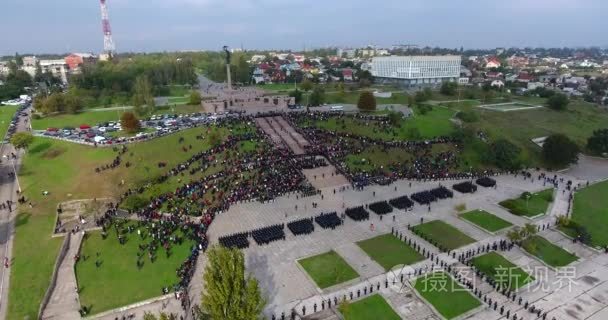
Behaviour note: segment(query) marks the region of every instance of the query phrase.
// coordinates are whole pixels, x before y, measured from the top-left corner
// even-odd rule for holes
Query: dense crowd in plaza
[[[296,193],[302,196],[318,193],[307,181],[301,170],[328,165],[319,155],[325,158],[347,177],[353,188],[361,188],[376,181],[375,176],[381,176],[392,181],[405,178],[421,180],[441,180],[495,173],[462,173],[458,171],[458,141],[447,136],[425,141],[385,141],[362,136],[307,127],[296,129],[310,142],[305,155],[296,155],[288,148],[273,144],[269,135],[259,128],[240,133],[230,129],[253,122],[253,116],[239,115],[234,117],[219,119],[215,125],[219,128],[226,128],[230,133],[211,148],[193,154],[190,158],[167,169],[166,173],[145,186],[129,189],[120,197],[119,202],[124,203],[133,197],[141,197],[147,204],[133,209],[128,214],[120,215],[116,205],[109,209],[104,217],[97,221],[106,235],[115,233],[119,242],[134,231],[144,240],[135,263],[141,268],[144,259],[155,259],[158,251],[163,249],[169,252],[172,246],[180,244],[186,238],[193,243],[189,257],[176,271],[179,281],[164,288],[163,292],[173,289],[181,294],[187,291],[187,286],[193,274],[199,252],[206,250],[209,243],[206,232],[215,217],[235,203],[255,200],[265,202],[285,194]],[[411,163],[396,163],[388,167],[389,172],[364,173],[351,171],[343,162],[348,154],[356,154],[370,147],[379,147],[388,154],[393,148],[405,149],[414,156]],[[324,213],[313,218],[294,221],[286,225],[294,235],[314,232],[314,222],[323,228],[333,229],[341,225],[346,215],[357,221],[369,219],[369,214],[364,207],[348,209],[346,214],[339,216],[336,212]],[[225,246],[241,248],[249,247],[249,235],[260,245],[285,238],[284,225],[275,225],[247,232],[223,236],[218,241]],[[406,196],[392,200],[391,205],[386,202],[372,204],[369,209],[381,215],[392,211],[392,206],[408,209],[414,203]],[[171,179],[177,180],[181,185],[174,190],[150,197],[147,193],[150,187],[166,183]],[[292,113],[283,117],[295,128],[307,117],[314,119],[329,116],[325,114]],[[98,172],[129,163],[122,159],[130,150],[126,147],[118,147],[116,159],[106,167],[100,168]],[[197,141],[185,141],[181,138],[176,148],[190,150]],[[240,150],[241,143],[246,141],[255,143],[255,149],[247,152]],[[439,144],[454,146],[443,152],[433,153],[433,146]],[[434,197],[446,198],[451,191],[440,187]],[[135,215],[138,221],[134,224],[126,224],[124,218]],[[204,139],[212,133],[209,128],[196,138]],[[382,131],[384,120],[373,118],[364,120],[379,122]],[[181,297],[185,308],[187,294]],[[166,162],[158,162],[161,168],[166,166]]]

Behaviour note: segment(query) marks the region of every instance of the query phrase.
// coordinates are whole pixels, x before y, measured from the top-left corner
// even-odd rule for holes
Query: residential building
[[[409,86],[432,85],[447,81],[456,81],[460,78],[461,64],[461,56],[451,55],[443,56],[400,56],[376,57],[372,59],[371,68],[372,75],[379,82],[389,82],[397,83]]]
[[[97,62],[97,57],[90,53],[74,53],[69,55],[64,58],[65,62],[68,66],[69,70],[73,72],[78,72],[81,66],[85,64],[91,64]]]
[[[5,76],[9,74],[10,71],[8,66],[8,62],[4,61],[0,61],[0,75],[1,75]]]
[[[23,67],[35,67],[38,61],[38,59],[34,56],[24,56],[23,58],[22,56],[23,63]]]
[[[487,59],[485,67],[489,69],[494,68],[498,68],[502,65],[501,64],[500,60],[496,57],[491,57]]]
[[[64,59],[56,59],[54,60],[40,60],[39,62],[43,73],[44,72],[49,72],[60,79],[61,79],[63,83],[67,83],[67,79],[68,67]],[[34,72],[31,76],[35,75],[35,67]]]

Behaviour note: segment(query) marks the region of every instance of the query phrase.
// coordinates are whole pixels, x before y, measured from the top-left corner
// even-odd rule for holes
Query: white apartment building
[[[399,83],[410,86],[432,85],[447,81],[458,81],[460,77],[461,65],[461,56],[451,55],[443,56],[403,56],[373,57],[371,65],[371,72],[377,82]]]

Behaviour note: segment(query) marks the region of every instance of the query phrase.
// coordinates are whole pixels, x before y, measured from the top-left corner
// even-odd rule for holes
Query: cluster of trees
[[[59,92],[53,93],[47,96],[41,95],[36,96],[34,100],[34,108],[39,112],[44,114],[61,113],[70,113],[74,114],[82,110],[84,106],[83,99],[77,95],[72,92],[68,91],[67,93],[63,93]]]
[[[566,229],[571,230],[572,233],[576,241],[579,241],[584,244],[591,245],[592,236],[591,235],[586,228],[575,221],[571,219],[566,216],[559,216],[557,219],[557,223],[559,227]]]
[[[503,138],[497,140],[490,145],[490,148],[485,160],[489,163],[491,163],[497,167],[504,170],[516,170],[520,168],[522,164],[520,155],[521,153],[521,149],[509,141]]]
[[[440,93],[446,95],[452,96],[456,94],[457,93],[458,85],[456,82],[444,82],[441,87],[440,89]]]
[[[133,112],[124,112],[121,117],[121,126],[123,130],[129,133],[131,133],[138,132],[141,128],[140,122],[139,121],[136,116]]]
[[[137,101],[143,101],[149,105],[150,100],[148,96],[161,95],[166,94],[167,86],[175,84],[184,85],[193,85],[197,83],[197,78],[192,60],[180,57],[179,55],[155,54],[151,55],[139,55],[110,62],[102,62],[92,65],[83,65],[81,74],[73,75],[70,80],[72,91],[92,104],[108,105],[112,103],[128,103],[132,96],[142,92],[134,92],[144,84],[146,95],[133,98]]]
[[[546,103],[547,107],[554,110],[561,111],[566,110],[569,103],[570,102],[568,97],[564,94],[558,93],[554,93],[548,98]]]
[[[513,242],[517,244],[519,244],[523,241],[529,237],[535,235],[538,231],[538,227],[535,225],[530,223],[526,223],[523,227],[516,227],[510,230],[507,234],[507,238]],[[525,196],[525,194],[521,196]]]
[[[199,314],[199,318],[210,319],[221,319],[246,320],[259,319],[261,315],[266,302],[261,293],[257,279],[245,273],[245,269],[244,256],[242,252],[236,249],[229,249],[219,246],[212,246],[207,253],[207,264],[203,278],[205,290],[203,294],[201,303],[202,309]]]
[[[562,134],[555,134],[548,137],[545,141],[542,148],[542,156],[545,163],[551,168],[561,168],[577,162],[580,149],[576,143],[566,136]]]
[[[375,97],[371,91],[364,91],[360,93],[359,99],[357,105],[358,109],[362,111],[375,111],[377,106],[376,98]]]
[[[201,61],[201,65],[204,73],[210,79],[217,82],[223,82],[227,81],[226,64],[225,55],[221,53],[211,54],[206,56],[206,60]],[[231,75],[232,81],[236,83],[247,84],[251,83],[251,76],[253,69],[247,61],[249,58],[247,54],[243,52],[234,52],[231,57]]]
[[[9,69],[9,73],[3,80],[4,84],[0,86],[0,100],[4,100],[17,98],[20,95],[26,93],[25,88],[33,86],[33,80],[31,76],[26,72],[18,69],[18,64],[12,61],[8,65]]]
[[[608,154],[608,129],[600,129],[593,132],[592,136],[588,138],[587,143],[587,150],[593,154],[598,155]]]

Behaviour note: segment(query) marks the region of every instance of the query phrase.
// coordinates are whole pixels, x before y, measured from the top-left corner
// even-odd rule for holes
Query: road
[[[0,154],[2,161],[0,165],[0,202],[5,202],[10,199],[15,203],[13,206],[13,212],[11,213],[6,209],[0,211],[0,258],[2,261],[0,276],[0,319],[6,319],[7,312],[10,272],[10,268],[4,267],[4,260],[6,256],[12,262],[12,245],[13,245],[16,210],[18,183],[14,178],[8,176],[15,169],[18,173],[21,163],[22,153],[15,150],[12,145],[7,144],[2,147]],[[27,117],[20,117],[17,127],[17,132],[29,130],[29,116]],[[17,154],[17,159],[14,163],[14,168],[12,163],[3,157],[12,153]],[[29,115],[31,111],[29,107],[26,111]]]

